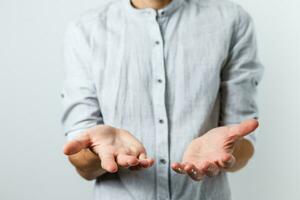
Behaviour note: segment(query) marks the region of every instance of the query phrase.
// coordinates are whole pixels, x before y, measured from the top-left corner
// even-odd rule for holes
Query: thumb
[[[64,154],[68,155],[72,155],[77,153],[81,151],[83,149],[88,148],[91,144],[91,140],[89,134],[85,133],[82,133],[81,135],[73,139],[65,144],[63,150]]]
[[[230,127],[230,136],[234,136],[239,137],[237,138],[243,137],[249,134],[255,130],[259,125],[258,121],[255,119],[248,119],[250,120],[246,120],[237,125]]]

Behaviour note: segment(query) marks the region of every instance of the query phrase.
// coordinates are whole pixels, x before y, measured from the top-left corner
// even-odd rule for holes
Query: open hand
[[[86,131],[76,138],[72,140],[65,144],[64,149],[64,153],[67,155],[72,155],[77,153],[86,148],[90,148],[94,153],[98,155],[101,161],[101,167],[108,172],[113,173],[117,171],[119,166],[135,170],[143,168],[147,168],[152,166],[155,161],[151,158],[147,158],[146,150],[142,144],[131,134],[127,131],[122,129],[118,129],[110,126],[104,125],[100,125]]]
[[[171,167],[176,172],[180,174],[188,174],[193,180],[197,181],[201,180],[205,176],[214,176],[218,174],[221,169],[229,168],[235,164],[235,158],[232,154],[236,143],[243,137],[249,134],[255,130],[258,126],[257,120],[251,119],[252,120],[247,120],[237,125],[226,126],[215,128],[211,130],[202,136],[193,140],[187,148],[184,154],[182,162],[173,163]]]

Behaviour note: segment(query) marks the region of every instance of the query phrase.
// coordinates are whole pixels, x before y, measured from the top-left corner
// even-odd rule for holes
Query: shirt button
[[[164,81],[162,79],[158,79],[157,81],[158,83],[162,83]]]
[[[61,98],[64,98],[64,94],[61,94]]]
[[[163,124],[164,122],[163,118],[162,120],[161,118],[159,121],[160,124]]]
[[[164,15],[166,13],[163,11],[162,10],[161,15]]]
[[[166,164],[166,160],[165,159],[161,159],[158,161],[162,164]]]
[[[161,43],[159,41],[155,41],[155,44],[158,45]]]

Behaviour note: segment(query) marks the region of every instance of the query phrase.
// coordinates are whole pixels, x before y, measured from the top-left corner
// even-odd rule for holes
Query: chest
[[[159,20],[155,19],[144,21],[140,20],[133,23],[127,21],[123,21],[119,23],[111,24],[106,33],[104,42],[99,36],[98,45],[100,51],[95,51],[94,62],[92,69],[96,84],[97,89],[103,102],[126,102],[133,107],[148,100],[150,104],[154,96],[169,96],[170,102],[175,98],[181,98],[190,103],[198,102],[204,98],[215,97],[219,89],[220,77],[220,72],[228,54],[229,41],[228,36],[228,31],[216,21],[213,23],[197,18],[182,19],[183,15],[181,18],[171,18]],[[156,92],[161,91],[161,95]]]

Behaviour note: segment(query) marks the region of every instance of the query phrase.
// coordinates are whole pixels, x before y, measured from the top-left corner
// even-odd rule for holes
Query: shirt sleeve
[[[65,73],[65,77],[61,94],[63,111],[62,119],[62,123],[65,135],[66,135],[68,140],[72,139],[85,130],[89,128],[103,123],[103,119],[102,117],[94,83],[91,74],[89,70],[92,59],[91,46],[89,43],[89,39],[84,32],[84,28],[72,21],[68,27],[65,38],[64,49]]]
[[[258,58],[257,53],[257,47],[254,26],[252,19],[247,12],[240,7],[238,7],[238,15],[233,33],[228,59],[225,66],[224,64],[221,74],[221,86],[220,90],[221,98],[221,106],[220,123],[221,125],[236,124],[244,120],[253,118],[258,120],[258,110],[255,97],[257,92],[257,87],[261,79],[263,72],[263,67]],[[244,137],[254,144],[256,140],[255,133],[258,131],[255,131],[248,136]]]

